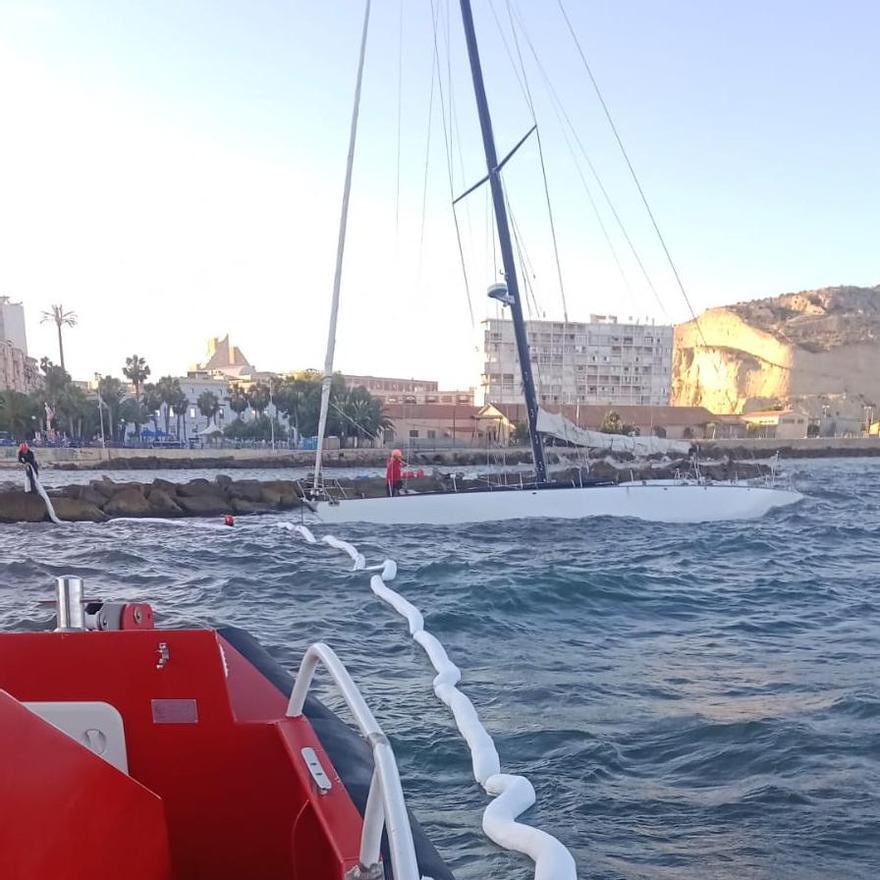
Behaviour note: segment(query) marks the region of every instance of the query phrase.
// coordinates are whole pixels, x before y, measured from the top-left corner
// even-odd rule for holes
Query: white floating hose
[[[484,727],[471,700],[456,687],[461,678],[461,671],[451,661],[442,643],[424,628],[424,620],[420,610],[384,582],[396,578],[397,566],[395,560],[385,560],[381,566],[371,566],[370,571],[381,571],[381,575],[372,575],[370,583],[372,591],[407,620],[411,636],[424,650],[437,674],[433,680],[433,688],[436,695],[451,711],[459,731],[470,748],[474,778],[493,799],[484,811],[482,825],[484,833],[499,846],[527,855],[535,864],[534,880],[577,880],[577,868],[571,853],[559,840],[544,831],[516,821],[517,817],[534,804],[536,799],[534,788],[524,776],[501,773],[500,760],[493,740]],[[354,546],[331,535],[325,535],[323,542],[346,553],[355,561],[354,570],[365,570],[364,558]]]
[[[53,523],[61,525],[64,522],[58,518],[55,511],[50,498],[30,465],[28,465],[28,469],[31,473],[34,485],[45,503],[49,517]]]

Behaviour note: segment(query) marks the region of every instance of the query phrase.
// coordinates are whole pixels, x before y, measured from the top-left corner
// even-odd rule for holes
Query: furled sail
[[[625,452],[638,456],[646,456],[654,454],[675,455],[688,455],[692,444],[688,441],[673,440],[652,436],[629,436],[618,434],[612,434],[581,428],[560,414],[551,413],[539,408],[537,423],[537,430],[541,433],[550,435],[576,446],[608,451]]]

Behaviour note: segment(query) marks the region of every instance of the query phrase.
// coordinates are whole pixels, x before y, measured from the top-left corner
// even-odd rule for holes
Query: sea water
[[[788,464],[808,499],[755,522],[668,526],[631,520],[529,521],[442,528],[337,526],[334,534],[356,544],[371,564],[393,556],[401,569],[393,586],[423,611],[426,623],[464,673],[460,688],[471,698],[499,749],[503,771],[527,775],[539,800],[522,819],[555,835],[573,851],[581,878],[595,880],[723,880],[840,880],[880,876],[880,461],[850,459]],[[400,617],[371,594],[366,572],[352,572],[349,558],[323,545],[311,546],[276,524],[287,516],[242,519],[230,530],[212,520],[67,526],[0,525],[0,628],[33,629],[49,626],[54,576],[71,573],[85,578],[88,596],[151,601],[161,626],[233,624],[250,629],[291,670],[309,642],[326,640],[344,660],[395,745],[409,803],[460,880],[525,880],[532,875],[528,859],[498,850],[480,834],[480,816],[489,799],[473,781],[469,756],[448,712],[431,691],[433,671]],[[330,705],[340,706],[330,690],[321,689]]]

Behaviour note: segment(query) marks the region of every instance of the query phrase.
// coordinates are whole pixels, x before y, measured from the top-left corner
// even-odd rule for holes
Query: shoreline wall
[[[70,449],[35,448],[41,468],[63,470],[148,471],[162,469],[239,469],[312,468],[315,453],[305,450],[234,450]],[[704,456],[716,457],[728,454],[743,458],[771,456],[779,452],[781,458],[805,458],[871,456],[880,455],[880,436],[850,438],[755,439],[695,440]],[[524,447],[513,448],[444,450],[411,452],[406,460],[414,467],[430,467],[479,466],[487,464],[487,456],[492,462],[513,465],[531,463],[530,449]],[[384,467],[389,451],[385,449],[332,450],[324,456],[324,465],[330,468]],[[18,472],[22,468],[17,462],[17,450],[3,447],[0,451],[0,471]],[[577,459],[577,450],[559,447],[548,449],[548,461],[553,462]]]

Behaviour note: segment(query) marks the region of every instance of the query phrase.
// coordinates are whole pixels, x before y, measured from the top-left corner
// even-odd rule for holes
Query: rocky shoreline
[[[46,489],[58,518],[69,522],[102,522],[119,517],[162,518],[241,516],[291,511],[300,507],[303,484],[290,480],[238,480],[222,474],[211,480],[201,478],[179,483],[163,479],[118,482],[105,477],[82,484]],[[589,475],[575,468],[553,472],[554,480],[577,484],[581,478],[617,482],[628,480],[670,478],[688,472],[688,461],[644,463],[637,467],[630,463],[606,459],[591,463]],[[6,484],[0,486],[0,523],[40,522],[49,520],[46,504],[39,495]],[[761,463],[728,460],[702,463],[701,469],[711,480],[748,479],[766,474],[769,469]],[[469,484],[465,475],[434,471],[407,482],[407,489],[416,492],[440,491]],[[339,480],[339,484],[349,497],[379,497],[385,494],[385,480],[376,477]],[[517,472],[473,479],[472,485],[482,480],[517,483],[521,477]]]

